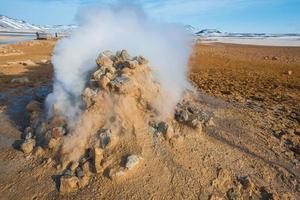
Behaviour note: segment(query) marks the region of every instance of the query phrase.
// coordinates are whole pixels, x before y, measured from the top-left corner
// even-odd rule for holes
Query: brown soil
[[[143,139],[145,148],[149,157],[144,159],[138,168],[118,179],[109,179],[105,173],[93,178],[88,186],[77,192],[66,196],[59,195],[56,185],[57,173],[52,160],[46,157],[26,156],[17,149],[20,139],[21,127],[16,127],[17,121],[8,111],[14,108],[10,98],[0,99],[1,110],[0,117],[0,193],[0,199],[251,199],[299,199],[299,173],[299,142],[300,59],[300,48],[264,47],[224,44],[196,45],[190,64],[190,78],[199,92],[195,102],[200,109],[212,116],[212,120],[205,126],[203,131],[196,134],[184,129],[181,137],[169,142],[159,138],[147,137]],[[38,63],[43,59],[49,59],[55,41],[32,41],[8,46],[23,51],[22,55],[6,56],[0,56],[1,94],[6,94],[13,89],[17,89],[9,95],[19,97],[24,96],[23,91],[28,88],[50,83],[52,78],[52,64],[40,64],[31,67],[18,64],[8,64],[8,62],[31,60]],[[10,83],[11,78],[28,76],[31,82],[23,84],[14,84]],[[115,151],[115,155],[122,158],[124,152]],[[288,75],[289,69],[293,74]]]

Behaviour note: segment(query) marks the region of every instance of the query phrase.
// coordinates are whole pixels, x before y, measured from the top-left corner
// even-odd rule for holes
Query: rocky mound
[[[42,101],[33,101],[28,104],[27,109],[30,115],[30,126],[24,131],[24,141],[20,148],[24,153],[47,157],[54,160],[60,179],[59,187],[60,193],[65,194],[76,190],[87,185],[91,177],[97,174],[107,176],[113,179],[125,175],[134,168],[138,167],[140,162],[148,162],[151,147],[155,136],[173,145],[180,140],[184,127],[193,132],[200,132],[203,123],[209,122],[209,117],[204,115],[189,102],[184,100],[171,112],[166,112],[164,107],[168,101],[167,93],[163,90],[153,76],[152,71],[148,64],[147,59],[142,56],[130,57],[127,51],[123,50],[114,54],[110,51],[106,51],[100,54],[96,61],[97,67],[95,71],[91,72],[89,80],[86,87],[82,93],[82,99],[84,106],[78,120],[67,118],[54,104],[51,118],[46,119]]]

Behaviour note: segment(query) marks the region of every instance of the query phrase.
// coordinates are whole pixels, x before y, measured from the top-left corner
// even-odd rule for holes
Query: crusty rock
[[[104,89],[108,88],[107,87],[107,85],[110,81],[110,80],[107,76],[103,76],[99,82],[99,86]]]
[[[75,161],[73,161],[70,166],[70,170],[73,171],[75,171],[78,166],[79,166],[79,162]]]
[[[22,143],[21,148],[22,151],[26,154],[28,154],[32,152],[34,147],[36,143],[37,142],[33,139],[30,139],[26,140]]]
[[[66,132],[64,128],[62,127],[54,127],[52,130],[52,137],[56,139],[63,137]]]
[[[75,176],[62,176],[60,179],[60,185],[59,190],[60,194],[66,194],[74,192],[79,189],[79,179]]]
[[[101,68],[99,69],[93,73],[93,78],[96,80],[101,80],[102,76],[104,76],[106,73],[105,68]]]
[[[93,156],[95,167],[94,165],[96,172],[96,173],[100,173],[104,170],[103,169],[101,165],[101,162],[103,158],[103,150],[100,148],[94,148],[93,151]]]
[[[102,149],[106,148],[106,145],[107,147],[110,143],[112,139],[112,134],[110,130],[108,129],[103,129],[99,131],[98,132],[100,140],[100,144],[101,148],[104,148]]]
[[[51,138],[48,143],[48,148],[54,150],[52,149],[57,149],[57,148],[60,144],[60,140],[59,139]]]
[[[95,103],[95,99],[94,99],[97,95],[97,91],[90,88],[86,88],[83,93],[82,96],[83,101],[84,101],[87,108],[89,108],[91,106]]]
[[[136,166],[137,166],[140,161],[140,157],[136,155],[131,155],[127,157],[126,166],[127,169],[130,170]]]
[[[125,176],[126,171],[127,170],[122,167],[117,167],[115,168],[111,168],[109,171],[109,175],[110,179],[114,180],[113,179],[123,176],[124,174]]]
[[[130,57],[127,51],[125,50],[120,51],[122,52],[117,52],[116,56],[121,60],[124,61],[129,59]]]
[[[124,67],[130,68],[131,69],[135,69],[139,64],[137,60],[128,60],[124,62]]]
[[[144,65],[148,64],[149,61],[145,58],[143,56],[139,56],[134,59],[137,60],[140,65]]]
[[[113,61],[107,56],[105,54],[101,53],[98,57],[96,61],[96,62],[99,67],[111,67],[113,65]]]

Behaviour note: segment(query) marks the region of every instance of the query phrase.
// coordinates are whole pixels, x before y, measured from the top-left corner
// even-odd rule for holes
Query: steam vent
[[[57,106],[53,106],[53,115],[49,118],[45,117],[44,101],[39,99],[30,102],[26,107],[30,117],[30,126],[25,129],[24,140],[20,149],[27,155],[33,154],[36,158],[51,164],[56,170],[57,179],[55,184],[60,193],[64,195],[78,190],[87,186],[93,178],[105,178],[112,181],[124,178],[129,178],[138,170],[151,163],[161,152],[163,148],[178,148],[184,141],[185,134],[200,135],[203,126],[210,123],[210,115],[203,112],[193,100],[194,93],[187,91],[183,96],[181,101],[168,113],[163,112],[165,104],[168,100],[168,96],[154,77],[151,69],[148,65],[148,60],[142,56],[132,57],[124,50],[114,53],[108,51],[102,52],[96,60],[97,68],[91,73],[81,96],[83,105],[82,112],[76,121],[66,118]]]

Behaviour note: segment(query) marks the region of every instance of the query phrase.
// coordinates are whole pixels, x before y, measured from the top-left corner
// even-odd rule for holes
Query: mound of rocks
[[[45,120],[43,106],[39,101],[31,101],[27,107],[30,118],[30,125],[24,132],[24,143],[20,146],[23,152],[53,159],[60,176],[59,190],[62,195],[73,192],[87,185],[92,176],[103,175],[107,172],[109,177],[113,179],[129,175],[131,171],[137,170],[141,162],[147,159],[147,154],[143,154],[144,143],[147,137],[150,141],[153,137],[158,137],[162,135],[166,142],[173,141],[172,138],[179,138],[179,127],[184,126],[198,131],[204,118],[194,107],[183,102],[178,105],[175,111],[166,117],[162,117],[161,112],[166,97],[157,80],[153,77],[151,69],[148,65],[148,60],[142,56],[131,57],[125,49],[115,53],[108,51],[102,52],[96,60],[97,68],[91,72],[90,77],[87,81],[86,87],[82,92],[81,99],[84,105],[82,113],[79,120],[75,122],[67,118],[58,106],[53,106],[53,115]]]

